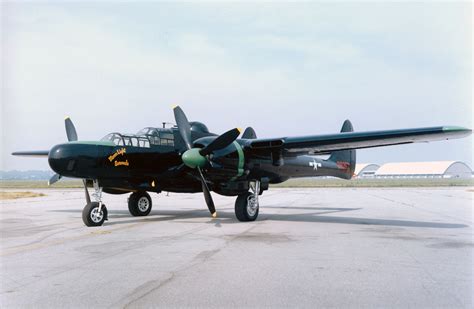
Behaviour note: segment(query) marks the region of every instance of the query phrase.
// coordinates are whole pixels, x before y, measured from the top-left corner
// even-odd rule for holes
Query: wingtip
[[[65,116],[64,120],[67,120],[71,118],[69,116]]]
[[[217,212],[215,212],[212,214],[212,218],[216,218],[217,216]]]
[[[175,104],[176,105],[172,105],[172,109],[175,109],[179,107],[179,105]]]
[[[472,129],[467,128],[459,126],[445,126],[441,129],[445,132],[458,132],[463,133],[470,134],[472,133]]]

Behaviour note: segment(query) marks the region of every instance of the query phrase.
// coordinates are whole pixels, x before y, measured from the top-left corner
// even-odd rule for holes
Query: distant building
[[[374,177],[376,172],[380,167],[381,166],[377,164],[367,163],[363,163],[361,164],[356,164],[355,171],[354,170],[355,177],[364,178],[372,178]]]
[[[414,162],[392,163],[383,164],[375,173],[376,178],[472,178],[472,169],[466,164],[459,161],[438,161],[436,162]]]

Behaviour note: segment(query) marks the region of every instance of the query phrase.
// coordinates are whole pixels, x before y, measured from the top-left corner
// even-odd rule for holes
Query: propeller
[[[77,141],[78,139],[77,133],[74,125],[69,117],[66,117],[65,120],[65,127],[68,140],[69,141]]]
[[[69,142],[73,142],[78,140],[78,137],[76,129],[72,121],[69,117],[65,117],[65,127],[67,138]],[[87,204],[90,204],[91,202],[90,196],[87,187],[87,183],[85,179],[83,179],[83,183],[85,191],[85,195]],[[62,176],[58,174],[54,174],[48,182],[48,185],[51,185],[58,181],[62,178]]]
[[[228,146],[235,141],[240,134],[240,130],[239,128],[235,128],[228,131],[219,136],[208,145],[199,151],[199,155],[206,156],[214,152],[214,151],[222,149]]]
[[[67,138],[69,142],[76,141],[78,140],[78,138],[76,130],[74,125],[72,121],[69,117],[65,117],[65,127]],[[50,179],[48,182],[48,186],[52,185],[58,181],[62,178],[62,176],[58,174],[54,174]]]
[[[58,174],[54,174],[50,179],[48,182],[48,186],[49,186],[55,183],[60,180],[62,176]]]
[[[183,111],[179,106],[175,106],[174,109],[174,114],[178,129],[180,133],[181,137],[185,143],[188,150],[192,148],[191,127],[187,118]]]
[[[210,193],[209,187],[208,187],[204,177],[202,171],[200,167],[197,167],[198,170],[201,178],[202,188],[206,203],[211,214],[214,219],[217,215],[212,197]]]
[[[211,214],[214,219],[217,215],[211,194],[201,168],[208,162],[207,156],[212,153],[221,149],[225,148],[234,142],[240,134],[240,129],[236,128],[228,131],[214,139],[210,144],[203,148],[192,148],[191,127],[187,118],[183,111],[178,105],[173,108],[177,126],[181,136],[186,146],[187,150],[182,155],[182,159],[184,164],[189,167],[198,170],[202,185],[202,188],[206,203]]]

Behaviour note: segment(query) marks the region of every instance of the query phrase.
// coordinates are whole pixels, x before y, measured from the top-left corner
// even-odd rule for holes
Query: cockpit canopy
[[[155,135],[153,134],[157,133],[158,129],[157,128],[147,127],[145,128],[144,128],[137,132],[136,135]]]
[[[136,134],[131,134],[111,133],[105,136],[102,140],[107,141],[112,141],[115,145],[122,146],[129,146],[136,147],[149,148],[152,146],[174,146],[174,135],[172,129],[164,129],[148,127],[141,130]]]
[[[150,148],[150,140],[145,136],[130,135],[126,135],[118,133],[111,133],[102,138],[103,141],[112,141],[115,145],[120,146],[128,146],[137,147]]]

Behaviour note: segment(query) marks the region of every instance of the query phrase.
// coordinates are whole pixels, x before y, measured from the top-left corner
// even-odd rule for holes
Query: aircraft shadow
[[[387,219],[378,219],[358,217],[327,216],[320,216],[318,215],[308,218],[298,215],[291,215],[291,219],[289,220],[281,215],[267,214],[269,215],[262,215],[262,219],[266,220],[283,221],[306,222],[332,223],[341,224],[371,225],[387,226],[408,227],[431,228],[463,228],[469,225],[453,223],[444,223],[424,221],[399,220]]]
[[[333,216],[326,216],[329,214],[358,210],[362,208],[329,208],[323,207],[319,208],[315,207],[270,207],[268,208],[302,209],[317,210],[316,212],[293,214],[269,214],[261,213],[258,220],[261,221],[265,220],[276,221],[297,222],[320,223],[348,224],[361,225],[391,226],[404,227],[431,228],[461,228],[468,227],[468,225],[455,223],[444,223],[424,221],[399,220],[391,219],[379,219],[359,217]],[[167,210],[154,210],[148,217],[132,217],[127,210],[111,210],[109,213],[109,219],[130,217],[130,220],[113,221],[113,220],[108,221],[103,225],[116,225],[144,222],[176,221],[182,223],[194,223],[185,220],[196,218],[209,217],[207,209],[196,209],[191,210],[181,210],[177,211]],[[222,223],[229,224],[240,223],[235,217],[233,210],[229,211],[219,210],[219,217],[215,219],[210,218],[208,223],[215,224],[218,228]],[[83,209],[75,209],[63,210],[50,210],[53,212],[76,213],[81,213]]]

